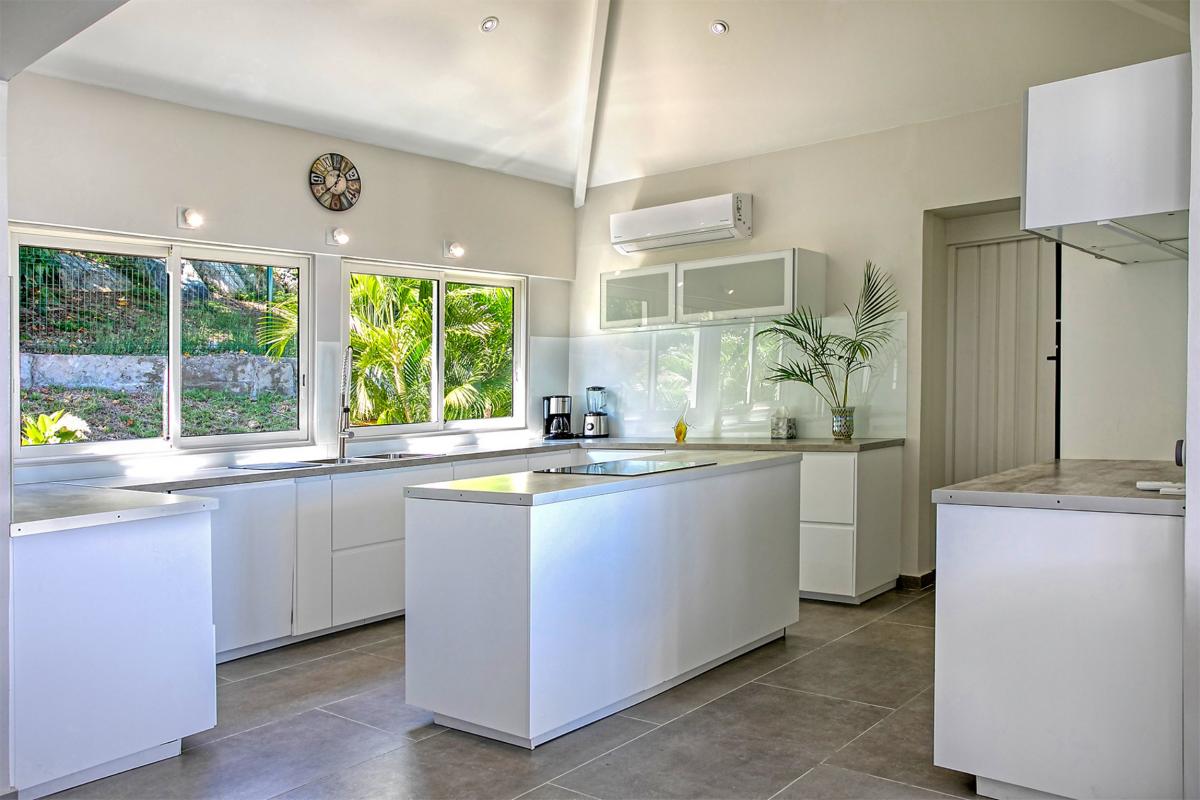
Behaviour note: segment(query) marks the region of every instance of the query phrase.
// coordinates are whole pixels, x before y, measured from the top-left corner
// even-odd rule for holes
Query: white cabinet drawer
[[[295,590],[292,635],[300,635],[332,626],[331,609],[332,579],[331,564],[332,542],[332,482],[329,476],[297,479],[296,484],[297,508]]]
[[[425,468],[393,469],[333,476],[333,549],[338,550],[404,538],[404,487],[414,485],[451,480],[455,471],[448,464]]]
[[[827,525],[801,524],[800,531],[799,564],[800,568],[800,590],[806,592],[854,597],[855,593],[854,528]]]
[[[405,605],[405,570],[404,563],[405,541],[399,540],[335,552],[333,556],[333,625],[340,625],[403,610]]]
[[[580,451],[576,448],[541,454],[532,454],[527,457],[528,470],[536,470],[560,467],[572,466],[578,463],[577,458]]]
[[[805,453],[801,465],[801,520],[805,522],[855,524],[856,477],[857,455],[852,453]]]
[[[526,457],[522,455],[489,459],[477,459],[453,463],[454,479],[458,479],[511,473],[526,472],[529,468]]]

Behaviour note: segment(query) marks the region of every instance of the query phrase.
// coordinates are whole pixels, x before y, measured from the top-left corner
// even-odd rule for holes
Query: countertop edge
[[[1148,496],[1144,498],[1135,498],[992,491],[937,489],[932,492],[933,504],[979,506],[1052,510],[1064,510],[1172,516],[1185,516],[1184,497]]]
[[[466,502],[486,504],[534,507],[604,495],[647,488],[690,480],[698,480],[760,469],[800,463],[803,457],[802,452],[783,452],[773,457],[730,464],[720,464],[639,476],[598,478],[598,483],[550,492],[529,493],[525,492],[499,492],[460,490],[431,486],[405,487],[405,498],[453,502]]]
[[[108,510],[10,523],[10,537],[15,537],[67,531],[118,523],[167,517],[199,512],[215,511],[219,506],[219,501],[214,498],[190,496],[177,502],[164,504],[132,505],[128,508]],[[110,489],[105,491],[130,493],[132,501],[138,500],[138,495],[150,494],[159,497],[156,493],[122,489]]]

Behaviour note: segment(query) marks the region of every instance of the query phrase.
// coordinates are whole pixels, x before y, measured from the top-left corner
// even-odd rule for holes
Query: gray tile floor
[[[384,621],[219,666],[218,727],[185,740],[182,756],[73,789],[56,797],[118,799],[221,798],[312,800],[399,798],[484,798],[536,800],[675,798],[828,798],[832,799],[974,797],[973,778],[932,765],[933,592],[891,592],[857,607],[802,601],[799,620],[785,640],[771,643],[654,698],[546,744],[532,752],[436,726],[427,712],[404,704],[404,621]]]

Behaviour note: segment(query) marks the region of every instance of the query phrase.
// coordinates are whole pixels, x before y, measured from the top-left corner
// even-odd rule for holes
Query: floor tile
[[[858,772],[826,765],[815,768],[776,796],[776,800],[937,800],[945,796],[933,792]]]
[[[329,712],[415,740],[419,740],[444,730],[442,726],[433,723],[431,712],[406,704],[405,686],[403,681],[398,681],[322,707]]]
[[[667,722],[704,704],[813,650],[822,644],[821,640],[799,635],[789,635],[780,640],[771,642],[632,707],[621,713],[658,724]]]
[[[586,795],[552,784],[546,784],[520,796],[518,800],[593,800]]]
[[[404,630],[404,617],[399,617],[334,633],[217,665],[217,676],[234,681],[245,679],[358,647],[365,648],[403,636]]]
[[[393,683],[403,683],[404,665],[387,659],[360,652],[344,652],[233,683],[222,684],[217,687],[217,711],[218,727],[184,739],[184,747],[188,748],[288,716],[325,705]]]
[[[555,780],[558,785],[608,800],[627,798],[765,798],[780,790],[826,756],[877,722],[887,711],[868,706],[752,684],[735,691]]]
[[[597,756],[653,728],[650,724],[619,716],[610,716],[543,745],[532,751],[452,730],[420,741],[299,788],[284,796],[289,800],[378,800],[382,798],[426,798],[430,800],[453,798],[514,798]]]
[[[935,597],[932,592],[923,596],[919,599],[895,611],[883,618],[883,621],[897,623],[918,625],[930,627],[935,627]]]
[[[383,657],[402,662],[405,661],[405,636],[397,636],[383,641],[358,648],[359,650]]]
[[[56,800],[182,800],[220,798],[224,800],[264,800],[332,772],[406,745],[405,740],[319,711],[311,711],[185,752],[180,756],[85,785],[55,796]]]
[[[759,679],[761,683],[894,708],[898,707],[933,683],[934,630],[930,628],[877,622],[823,647]]]
[[[810,600],[800,600],[799,621],[788,628],[789,635],[801,635],[827,642],[831,641],[880,618],[903,605],[915,601],[916,596],[902,594],[892,590],[858,605]]]
[[[974,798],[974,777],[965,773],[940,768],[933,764],[933,693],[931,689],[924,692],[858,739],[829,759],[828,763],[961,797]]]

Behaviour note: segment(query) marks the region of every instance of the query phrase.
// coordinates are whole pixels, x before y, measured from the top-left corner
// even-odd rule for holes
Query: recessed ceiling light
[[[494,16],[488,16],[483,19],[480,25],[480,32],[489,33],[495,30],[500,23],[498,17]]]
[[[714,19],[710,25],[710,30],[713,35],[722,35],[728,32],[730,27],[726,21],[718,19]]]

